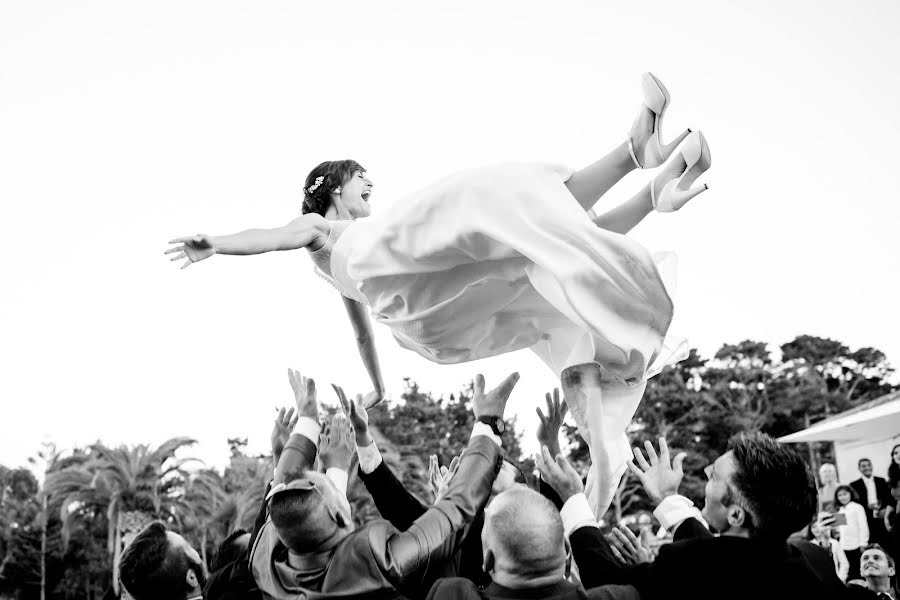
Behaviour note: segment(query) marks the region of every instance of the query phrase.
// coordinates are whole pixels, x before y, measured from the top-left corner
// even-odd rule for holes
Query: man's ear
[[[739,528],[744,528],[748,517],[745,509],[737,505],[731,505],[727,510],[727,521],[730,527]]]
[[[564,539],[564,543],[566,555],[565,568],[565,578],[568,579],[571,573],[571,569],[572,555],[571,546],[568,539]]]
[[[490,574],[494,567],[495,563],[495,559],[494,554],[492,550],[486,550],[484,555],[483,562],[483,571]]]
[[[193,568],[188,568],[186,576],[186,582],[190,589],[196,589],[200,587],[199,580]]]

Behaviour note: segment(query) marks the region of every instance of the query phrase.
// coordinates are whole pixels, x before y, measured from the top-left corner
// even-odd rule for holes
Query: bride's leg
[[[628,149],[627,140],[615,148],[604,157],[584,168],[577,171],[566,181],[565,185],[580,204],[584,210],[588,210],[616,183],[636,167]]]
[[[609,231],[625,235],[644,219],[653,209],[651,197],[651,186],[656,186],[657,195],[664,185],[682,173],[686,166],[683,156],[679,153],[666,165],[662,172],[634,196],[622,204],[598,216],[592,217],[593,222],[598,226]]]

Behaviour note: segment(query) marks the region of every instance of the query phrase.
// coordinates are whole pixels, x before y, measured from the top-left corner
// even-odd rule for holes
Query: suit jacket
[[[437,581],[429,593],[426,600],[432,600],[533,599],[558,600],[641,600],[635,588],[628,586],[609,586],[587,591],[583,588],[565,580],[558,583],[538,588],[516,590],[493,583],[483,590],[479,590],[471,581],[463,578],[446,578]]]
[[[501,456],[500,448],[486,436],[477,436],[471,439],[445,497],[421,516],[404,532],[399,531],[387,521],[379,520],[371,522],[347,536],[335,548],[324,552],[293,555],[293,564],[270,519],[263,527],[251,552],[251,570],[264,598],[286,600],[301,597],[311,600],[330,598],[400,598],[404,595],[421,598],[439,576],[440,570],[458,548],[465,528],[484,504],[500,466]]]
[[[266,487],[254,524],[247,550],[237,559],[210,574],[203,590],[203,599],[208,600],[262,600],[263,597],[250,570],[250,553],[260,532],[266,521],[267,513],[267,504],[264,499],[268,494],[271,482]],[[295,434],[289,440],[285,448],[286,452],[279,464],[284,471],[293,472],[312,465],[316,456],[316,445],[303,435]]]
[[[827,553],[811,544],[790,545],[785,542],[770,543],[759,540],[729,536],[714,537],[696,519],[687,519],[676,531],[676,541],[662,547],[654,563],[623,567],[614,558],[605,539],[596,527],[582,527],[571,533],[570,540],[583,585],[588,589],[609,584],[633,585],[644,599],[673,598],[719,599],[724,598],[777,600],[809,597],[819,600],[844,597],[846,590],[835,572]]]
[[[400,531],[406,531],[414,521],[424,514],[428,508],[406,489],[383,459],[374,472],[366,474],[359,468],[359,475],[373,499],[380,515]],[[443,571],[442,576],[458,576],[470,579],[479,587],[485,587],[491,583],[490,576],[482,570],[483,558],[481,539],[481,533],[484,522],[484,513],[480,509],[474,520],[468,527],[459,550]]]
[[[882,509],[894,505],[894,501],[890,489],[888,482],[884,478],[873,476],[876,489],[876,495]],[[868,493],[863,479],[860,478],[848,484],[856,493],[859,498],[859,503],[866,509],[867,519],[871,522],[874,518],[873,511],[868,508]]]

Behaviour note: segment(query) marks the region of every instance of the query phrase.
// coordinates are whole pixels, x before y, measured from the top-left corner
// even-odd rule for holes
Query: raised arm
[[[384,461],[369,430],[367,413],[362,396],[357,394],[355,401],[348,398],[341,386],[332,385],[340,402],[341,408],[353,427],[357,452],[359,459],[359,475],[374,501],[379,514],[400,531],[405,531],[419,517],[426,512],[427,508],[407,490]]]
[[[365,399],[365,408],[367,409],[381,402],[384,396],[384,387],[369,315],[366,305],[342,296],[345,307],[353,328],[360,356],[372,382],[374,390]]]
[[[309,247],[310,250],[316,250],[324,244],[329,230],[329,224],[321,215],[310,213],[302,216],[281,227],[269,229],[251,229],[233,234],[221,236],[210,236],[201,234],[173,239],[169,243],[174,245],[164,253],[175,255],[169,260],[174,261],[186,259],[181,268],[185,268],[191,264],[205,259],[215,254],[242,255],[251,255],[274,251],[290,250]]]
[[[494,433],[492,425],[476,421],[467,450],[461,455],[457,473],[450,482],[446,495],[420,517],[404,533],[383,525],[372,529],[370,535],[370,548],[384,575],[400,593],[414,597],[419,596],[410,592],[427,590],[442,573],[442,568],[459,547],[468,526],[482,509],[487,500],[502,459],[499,436]],[[484,394],[484,378],[477,375],[472,402],[476,418],[502,418],[508,398],[518,379],[518,374],[513,373],[488,394]]]

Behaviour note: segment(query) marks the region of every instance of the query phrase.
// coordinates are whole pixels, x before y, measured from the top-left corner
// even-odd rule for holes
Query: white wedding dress
[[[589,477],[589,498],[599,517],[608,507],[630,452],[624,433],[643,394],[646,379],[685,356],[686,345],[666,338],[674,308],[663,272],[674,266],[666,256],[654,259],[642,246],[627,237],[597,227],[563,184],[573,171],[554,165],[511,164],[472,169],[457,173],[394,203],[388,210],[364,219],[334,222],[325,246],[312,254],[318,272],[346,296],[369,306],[374,319],[390,328],[396,341],[403,347],[437,363],[461,363],[530,347],[558,376],[568,366],[598,364],[602,389],[566,398],[580,431],[590,446],[595,467]]]

